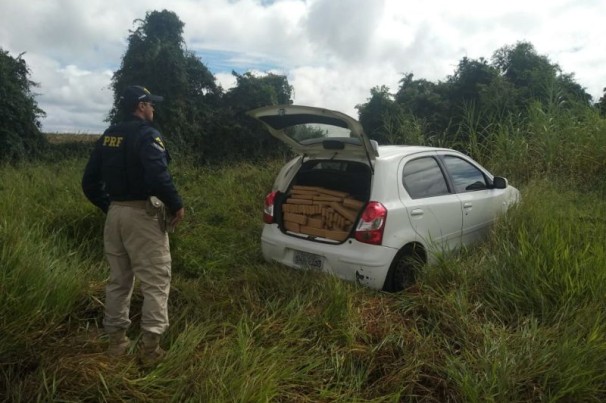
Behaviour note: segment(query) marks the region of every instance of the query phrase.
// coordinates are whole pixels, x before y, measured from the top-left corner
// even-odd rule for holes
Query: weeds
[[[393,402],[398,401],[602,401],[606,399],[606,279],[605,122],[592,114],[575,121],[552,110],[539,111],[527,122],[497,122],[487,131],[478,129],[476,112],[469,109],[469,120],[474,156],[500,175],[505,175],[523,191],[522,203],[496,226],[492,237],[479,247],[442,260],[419,273],[417,286],[398,294],[387,294],[365,289],[322,274],[296,271],[263,262],[260,252],[261,204],[282,161],[197,168],[186,161],[174,166],[175,177],[187,203],[187,218],[171,239],[174,261],[170,304],[171,326],[160,343],[169,351],[164,361],[151,371],[139,368],[134,349],[125,357],[111,360],[102,353],[107,345],[99,324],[103,308],[103,286],[107,271],[102,252],[103,215],[85,200],[78,186],[85,161],[83,156],[59,162],[0,167],[0,401],[297,401]],[[129,337],[137,339],[139,318],[135,313]],[[136,313],[142,297],[136,290],[131,311]]]

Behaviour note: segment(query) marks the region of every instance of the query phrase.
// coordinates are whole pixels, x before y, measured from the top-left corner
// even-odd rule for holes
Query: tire
[[[421,253],[413,246],[410,247],[406,247],[397,254],[392,263],[388,272],[387,280],[384,287],[384,290],[390,292],[398,292],[407,289],[416,283],[416,273],[418,269],[423,263],[422,253]]]

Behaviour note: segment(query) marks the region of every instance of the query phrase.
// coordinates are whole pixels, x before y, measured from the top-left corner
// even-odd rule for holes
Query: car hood
[[[339,112],[321,108],[298,105],[273,105],[251,110],[247,114],[263,123],[272,135],[285,143],[296,153],[315,158],[333,158],[337,156],[361,157],[368,159],[371,163],[378,155],[376,142],[369,140],[363,131],[361,124],[349,116]]]

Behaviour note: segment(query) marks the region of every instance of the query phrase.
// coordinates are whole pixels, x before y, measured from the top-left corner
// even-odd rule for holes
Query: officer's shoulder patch
[[[158,145],[163,150],[165,150],[165,147],[162,140],[159,136],[155,136],[157,137],[154,137],[154,143]]]

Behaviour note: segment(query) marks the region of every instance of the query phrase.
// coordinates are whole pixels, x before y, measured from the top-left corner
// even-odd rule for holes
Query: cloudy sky
[[[404,73],[436,82],[452,74],[462,57],[490,59],[496,49],[522,41],[531,41],[539,54],[546,56],[566,73],[574,73],[576,79],[597,101],[606,86],[606,0],[510,0],[497,2],[486,0],[198,0],[86,0],[0,0],[0,47],[14,57],[22,53],[31,71],[31,79],[41,85],[35,89],[39,106],[48,114],[42,121],[44,132],[100,133],[106,125],[104,121],[111,106],[110,77],[120,65],[134,20],[144,18],[147,11],[168,9],[175,12],[184,23],[184,39],[187,47],[196,53],[225,89],[233,85],[232,69],[240,73],[249,71],[285,74],[293,87],[295,103],[336,109],[357,117],[355,105],[366,102],[373,86],[385,85],[395,92]]]

